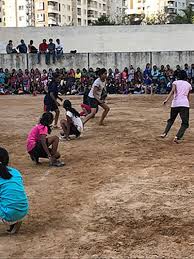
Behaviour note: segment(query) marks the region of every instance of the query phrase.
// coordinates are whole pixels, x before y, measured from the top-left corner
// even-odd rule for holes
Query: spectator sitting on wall
[[[41,54],[45,54],[46,55],[48,49],[48,44],[46,43],[46,39],[43,39],[43,41],[39,46],[38,61],[38,65],[40,63],[41,55]],[[45,57],[45,63],[46,61],[46,56]]]
[[[25,40],[21,40],[21,44],[18,45],[16,49],[19,50],[19,53],[27,53],[27,47],[24,41]]]
[[[188,64],[185,64],[184,67],[184,69],[187,74],[188,79],[190,80],[191,78],[191,69],[190,69]]]
[[[38,52],[37,48],[33,45],[33,40],[30,40],[30,42],[28,46],[29,52],[30,53],[38,53]]]
[[[17,53],[17,51],[13,48],[13,44],[12,40],[9,40],[9,42],[6,47],[6,50],[7,54]]]
[[[175,80],[179,80],[181,76],[181,69],[179,64],[178,66],[177,64],[176,69],[174,72],[174,76]]]
[[[58,60],[60,60],[63,54],[63,47],[61,43],[60,44],[60,39],[57,39],[56,42],[56,56]]]
[[[52,56],[53,62],[54,64],[55,62],[55,53],[56,47],[54,43],[53,44],[53,39],[49,39],[48,50],[48,52],[46,56],[47,57],[46,62],[46,64],[50,64],[50,56]]]

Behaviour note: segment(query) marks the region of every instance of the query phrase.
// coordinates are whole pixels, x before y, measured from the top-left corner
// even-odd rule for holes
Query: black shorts
[[[74,136],[79,137],[81,134],[78,130],[75,125],[71,124],[70,131],[69,135],[76,135]]]
[[[36,146],[29,152],[30,155],[36,158],[48,158],[48,156],[43,147],[41,142],[37,142]],[[48,140],[46,140],[47,148],[48,146]],[[49,151],[51,154],[51,150],[49,147]]]
[[[94,98],[88,97],[89,105],[91,108],[96,108],[97,110],[98,106],[99,105],[100,105],[99,101]]]
[[[50,112],[58,110],[58,106],[54,103],[49,103],[51,104],[47,104],[45,105],[46,111],[46,112]]]

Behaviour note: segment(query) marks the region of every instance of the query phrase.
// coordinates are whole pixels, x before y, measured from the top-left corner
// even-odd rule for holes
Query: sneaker
[[[182,139],[178,139],[176,136],[173,141],[174,143],[179,144],[182,142]]]
[[[59,140],[61,141],[65,141],[66,139],[66,137],[61,135],[60,137],[59,135]]]
[[[60,161],[55,161],[57,162],[50,163],[50,166],[55,167],[61,167],[65,166],[65,163]]]
[[[168,134],[164,133],[160,135],[161,138],[165,138],[167,135]]]
[[[22,224],[22,221],[18,222],[10,226],[10,229],[7,231],[11,234],[17,234],[19,231]]]

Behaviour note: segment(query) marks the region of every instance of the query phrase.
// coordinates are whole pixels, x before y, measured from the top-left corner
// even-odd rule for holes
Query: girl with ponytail
[[[9,161],[9,157],[8,153],[5,149],[0,147],[0,222],[10,226],[8,230],[11,234],[15,234],[19,231],[23,218],[27,215],[28,211],[28,201],[24,187],[22,176],[18,170],[14,168],[8,166]]]
[[[76,136],[76,138],[78,138],[83,130],[83,123],[80,117],[80,114],[73,108],[71,103],[69,100],[65,100],[63,106],[63,107],[66,111],[66,119],[61,120],[61,126],[63,130],[63,132],[61,132],[61,140],[65,139],[70,140],[69,136],[72,135]]]

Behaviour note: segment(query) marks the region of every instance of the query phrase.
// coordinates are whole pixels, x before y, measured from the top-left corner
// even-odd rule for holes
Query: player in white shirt
[[[81,134],[81,133],[83,130],[83,123],[80,117],[80,114],[73,108],[71,103],[69,100],[65,100],[63,104],[63,106],[66,111],[66,119],[61,120],[61,126],[63,130],[63,131],[61,134],[61,139],[65,139],[70,140],[69,136],[71,135],[75,135],[77,139]]]
[[[110,109],[103,99],[101,99],[102,93],[104,88],[105,88],[107,76],[107,71],[105,68],[101,68],[98,73],[99,77],[100,78],[96,79],[92,86],[92,87],[88,95],[89,105],[91,108],[91,113],[85,117],[84,124],[92,118],[94,117],[98,109],[98,106],[101,106],[104,110],[101,117],[99,124],[100,125],[104,125],[104,120],[106,117]]]

